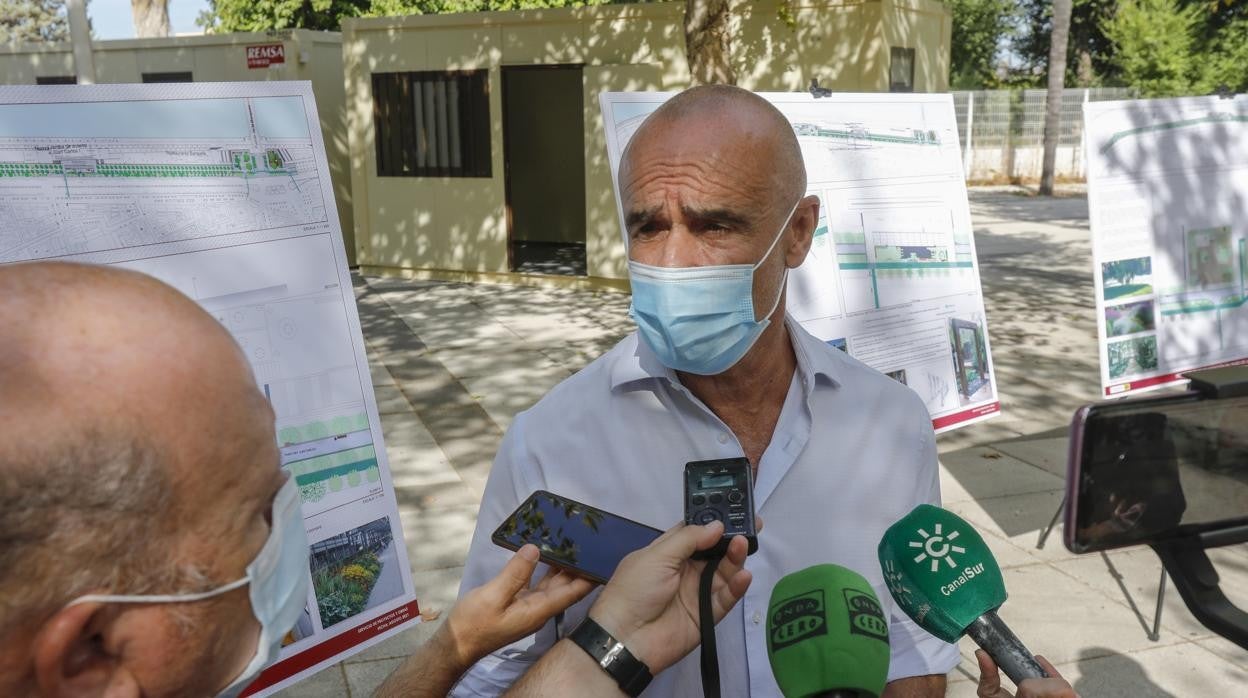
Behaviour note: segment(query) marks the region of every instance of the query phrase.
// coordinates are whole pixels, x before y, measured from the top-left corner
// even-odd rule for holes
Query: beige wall
[[[271,35],[255,33],[92,42],[97,83],[140,83],[143,73],[170,72],[191,72],[193,82],[279,80],[307,80],[312,83],[327,154],[339,219],[343,230],[349,261],[354,263],[353,218],[342,60],[341,35],[337,33],[297,30]],[[0,80],[5,84],[35,84],[37,77],[74,75],[72,51],[67,43],[47,46],[0,47]],[[248,69],[245,46],[279,42],[284,44],[286,62],[266,69]]]
[[[522,282],[528,280],[507,270],[500,66],[542,63],[583,64],[585,149],[585,215],[588,285],[625,286],[625,257],[607,159],[598,96],[602,91],[677,90],[690,84],[682,30],[683,2],[569,9],[354,20],[344,21],[343,40],[357,257],[364,271],[405,273],[443,278],[494,279]],[[947,12],[937,0],[800,0],[784,2],[794,21],[790,24],[779,14],[780,0],[734,0],[734,62],[741,86],[760,91],[805,90],[812,76],[837,91],[887,91],[889,45],[916,48],[916,91],[947,90],[950,20]],[[433,177],[377,177],[370,75],[381,72],[468,69],[490,70],[492,177],[480,179]]]
[[[915,91],[926,92],[943,92],[948,90],[950,63],[949,49],[951,40],[952,19],[947,9],[940,3],[933,0],[883,0],[883,18],[884,57],[887,64],[889,46],[916,48]]]

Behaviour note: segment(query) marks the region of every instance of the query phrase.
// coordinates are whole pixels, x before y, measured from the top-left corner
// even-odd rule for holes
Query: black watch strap
[[[628,696],[636,697],[648,686],[653,677],[648,667],[597,623],[587,616],[567,638],[584,650],[614,679],[621,690]]]

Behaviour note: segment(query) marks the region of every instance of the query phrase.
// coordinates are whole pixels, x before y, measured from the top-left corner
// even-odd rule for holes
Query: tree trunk
[[[730,0],[686,0],[684,26],[687,60],[690,68],[692,84],[736,84],[736,76],[731,63]]]
[[[1046,110],[1043,134],[1043,162],[1039,193],[1047,196],[1052,195],[1054,187],[1055,165],[1058,141],[1068,42],[1072,8],[1072,0],[1053,0],[1053,10],[1051,40],[1048,67],[1048,82],[1046,100]]]
[[[132,16],[137,38],[166,37],[171,34],[171,27],[168,12],[168,0],[131,0]]]

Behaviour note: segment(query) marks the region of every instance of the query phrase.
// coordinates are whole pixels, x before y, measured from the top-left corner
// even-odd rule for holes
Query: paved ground
[[[1001,614],[1032,650],[1048,656],[1085,696],[1241,696],[1248,681],[1248,653],[1201,628],[1174,593],[1167,595],[1160,639],[1148,639],[1161,565],[1148,549],[1075,558],[1061,547],[1059,529],[1044,550],[1035,549],[1036,536],[1060,502],[1065,462],[1065,428],[1075,407],[1096,399],[1098,382],[1091,263],[1086,201],[1080,196],[1044,200],[1001,190],[975,190],[971,196],[994,361],[1005,413],[1003,417],[939,437],[945,505],[977,525],[1003,566],[1010,599]],[[422,609],[448,609],[454,600],[483,487],[495,449],[511,418],[631,330],[624,294],[370,279],[356,288],[410,558]],[[285,692],[291,696],[365,696],[433,630],[437,622],[420,625]],[[1216,559],[1226,588],[1248,607],[1248,545],[1220,551]],[[969,644],[963,644],[964,663],[951,674],[949,696],[973,696],[976,671]]]
[[[378,556],[381,566],[378,577],[371,591],[365,607],[371,608],[402,595],[403,590],[402,577],[399,571],[399,567],[395,544],[391,540]]]

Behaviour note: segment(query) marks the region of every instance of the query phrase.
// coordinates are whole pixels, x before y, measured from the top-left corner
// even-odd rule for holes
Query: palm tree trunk
[[[736,76],[731,63],[730,0],[685,0],[684,30],[686,43],[686,54],[690,70],[692,84],[736,84]]]
[[[131,0],[132,16],[137,38],[166,37],[171,34],[171,27],[168,12],[168,0]]]
[[[1043,133],[1043,162],[1039,193],[1047,196],[1053,194],[1056,156],[1058,143],[1063,89],[1066,66],[1067,49],[1072,7],[1072,0],[1053,0],[1053,9],[1051,40],[1048,68],[1048,82],[1046,100],[1046,109]]]

